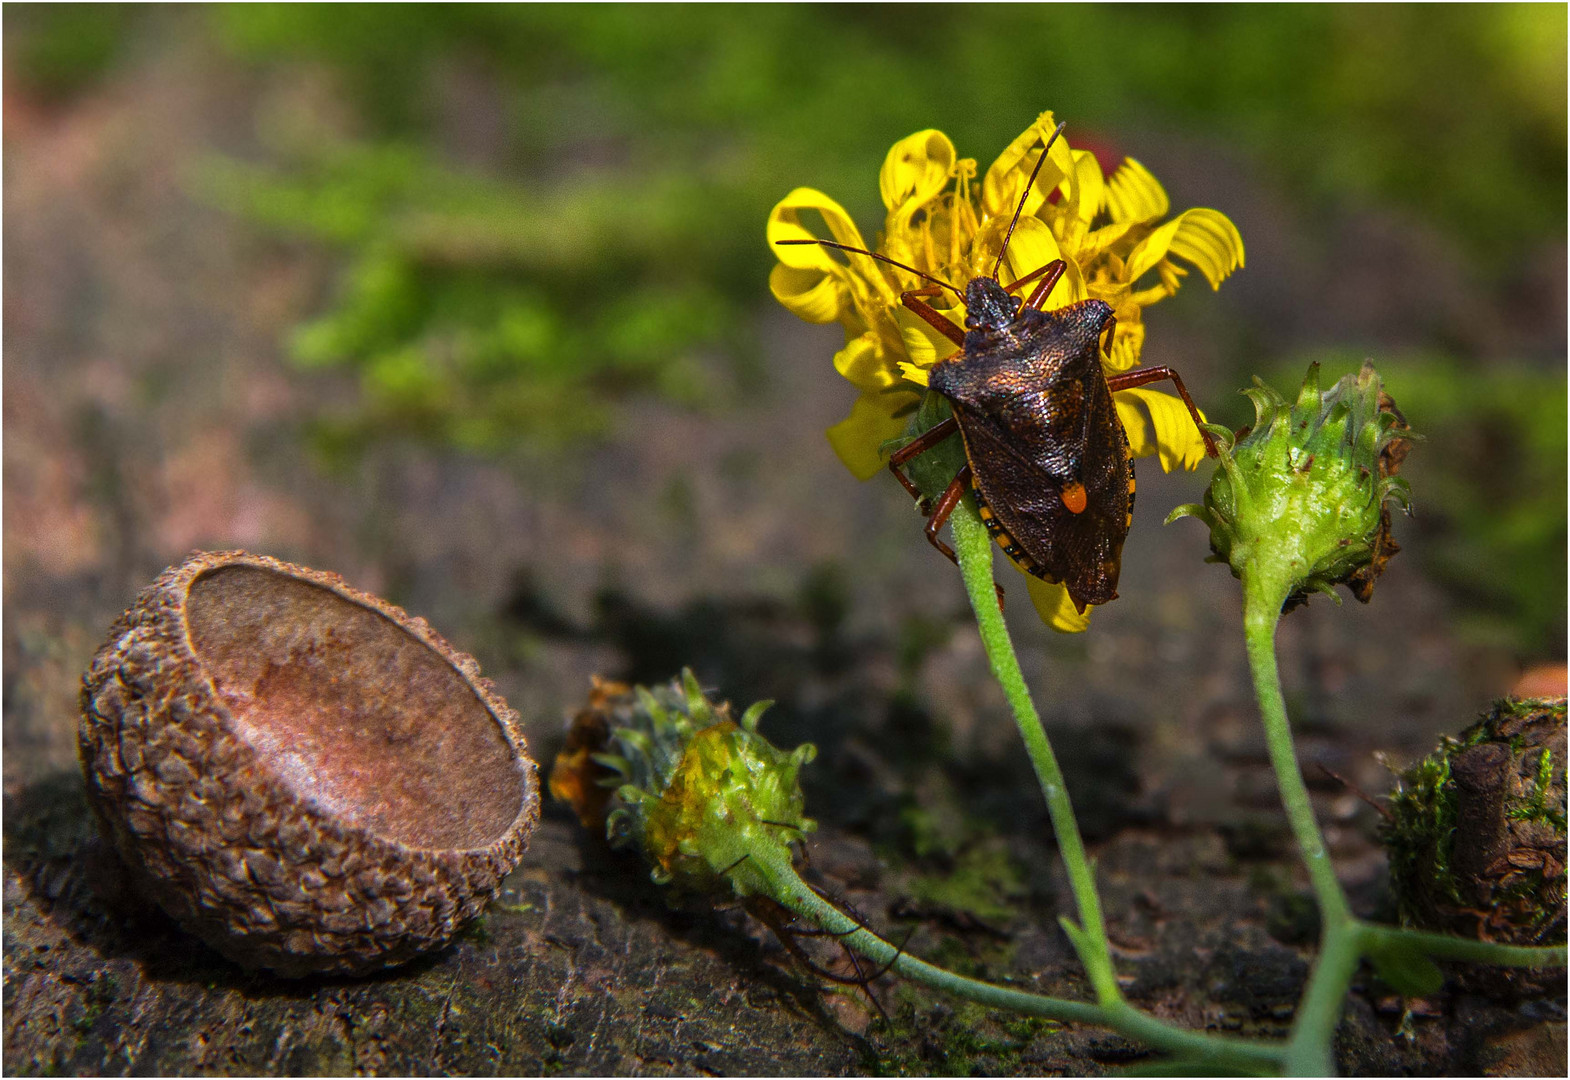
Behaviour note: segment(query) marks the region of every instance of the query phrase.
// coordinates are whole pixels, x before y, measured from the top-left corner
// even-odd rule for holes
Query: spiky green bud
[[[1209,525],[1214,559],[1228,563],[1236,577],[1251,576],[1279,592],[1289,608],[1312,590],[1333,594],[1333,585],[1346,583],[1360,600],[1368,601],[1374,579],[1397,548],[1389,535],[1388,500],[1408,504],[1408,485],[1394,475],[1413,437],[1370,363],[1321,393],[1318,363],[1311,364],[1296,401],[1291,403],[1259,380],[1246,392],[1255,405],[1256,422],[1235,439],[1223,429],[1212,428],[1222,445],[1220,464],[1202,503],[1178,507],[1167,520],[1194,515]]]
[[[651,866],[651,879],[686,893],[746,896],[763,890],[747,862],[766,853],[790,861],[790,846],[817,827],[805,815],[798,770],[815,757],[816,747],[806,743],[785,754],[757,733],[758,722],[770,702],[757,702],[734,722],[728,704],[709,701],[689,669],[678,680],[651,689],[597,681],[588,708],[578,715],[551,775],[550,788],[554,796],[572,804],[586,825],[602,823],[612,847],[633,847]]]

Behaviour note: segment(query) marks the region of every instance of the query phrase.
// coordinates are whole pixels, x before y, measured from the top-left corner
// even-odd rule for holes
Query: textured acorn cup
[[[345,584],[339,577],[242,552],[198,554],[161,575],[117,622],[84,678],[79,749],[89,797],[107,834],[141,887],[186,928],[240,964],[294,976],[316,972],[365,973],[438,948],[480,910],[521,857],[538,816],[537,782],[516,717],[468,656],[454,650],[422,620]]]

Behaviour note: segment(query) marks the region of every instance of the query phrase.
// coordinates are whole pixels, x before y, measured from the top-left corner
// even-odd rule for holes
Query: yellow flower
[[[929,284],[917,275],[861,254],[836,254],[816,244],[778,245],[779,240],[832,239],[841,245],[872,250],[961,289],[973,277],[990,276],[1011,218],[1055,125],[1051,112],[1042,115],[997,158],[978,182],[976,161],[958,158],[950,138],[935,129],[918,132],[893,145],[880,172],[879,187],[887,211],[880,246],[871,248],[838,202],[811,188],[796,188],[771,211],[766,237],[779,262],[770,275],[770,289],[782,304],[809,323],[840,322],[847,342],[834,358],[835,368],[861,392],[848,417],[826,432],[838,456],[855,475],[865,480],[883,467],[882,444],[905,433],[906,423],[925,390],[929,367],[954,352],[954,345],[900,303],[901,292]],[[1171,205],[1159,182],[1133,158],[1105,177],[1093,152],[1071,149],[1062,137],[1054,141],[1009,243],[999,278],[1005,285],[1062,258],[1067,270],[1042,307],[1052,309],[1093,297],[1111,305],[1118,324],[1105,370],[1116,373],[1137,366],[1144,339],[1143,308],[1175,293],[1187,271],[1174,258],[1190,263],[1215,287],[1245,260],[1242,241],[1232,221],[1213,209],[1192,209],[1162,223]],[[1203,442],[1178,397],[1138,387],[1116,393],[1114,400],[1135,456],[1158,454],[1164,469],[1193,468],[1204,455]],[[1087,624],[1060,587],[1029,579],[1032,598],[1048,623],[1064,630],[1082,630]],[[946,291],[928,302],[962,327],[964,301]],[[812,231],[809,214],[821,217],[828,235]]]

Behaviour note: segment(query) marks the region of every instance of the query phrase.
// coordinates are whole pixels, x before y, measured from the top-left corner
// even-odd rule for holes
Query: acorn
[[[518,719],[470,657],[455,650],[423,621],[328,574],[243,552],[199,553],[163,573],[116,622],[83,679],[79,751],[90,802],[135,883],[183,926],[235,962],[287,975],[370,972],[439,948],[481,911],[526,848],[540,810],[536,777]]]

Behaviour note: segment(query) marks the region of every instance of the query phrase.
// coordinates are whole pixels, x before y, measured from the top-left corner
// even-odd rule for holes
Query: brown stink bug
[[[1065,125],[1060,124],[1043,148],[1006,233],[990,276],[972,278],[963,290],[883,255],[825,240],[781,240],[780,244],[815,244],[863,254],[911,272],[934,284],[901,293],[901,303],[954,343],[960,350],[929,369],[929,388],[947,400],[953,413],[892,454],[888,466],[928,513],[926,538],[951,561],[956,555],[937,535],[968,488],[988,529],[1008,557],[1027,574],[1064,586],[1078,611],[1115,599],[1123,545],[1132,519],[1134,476],[1127,438],[1113,404],[1112,392],[1170,379],[1200,430],[1210,457],[1217,449],[1178,374],[1163,365],[1108,376],[1102,371],[1097,344],[1110,348],[1117,321],[1109,304],[1093,298],[1046,312],[1040,307],[1064,273],[1067,265],[1058,259],[1004,287],[997,278],[1011,237],[1043,162]],[[931,507],[900,467],[959,431],[967,462]],[[967,313],[963,330],[924,300],[947,288],[964,300]],[[1012,294],[1033,281],[1037,284],[1023,302]]]

